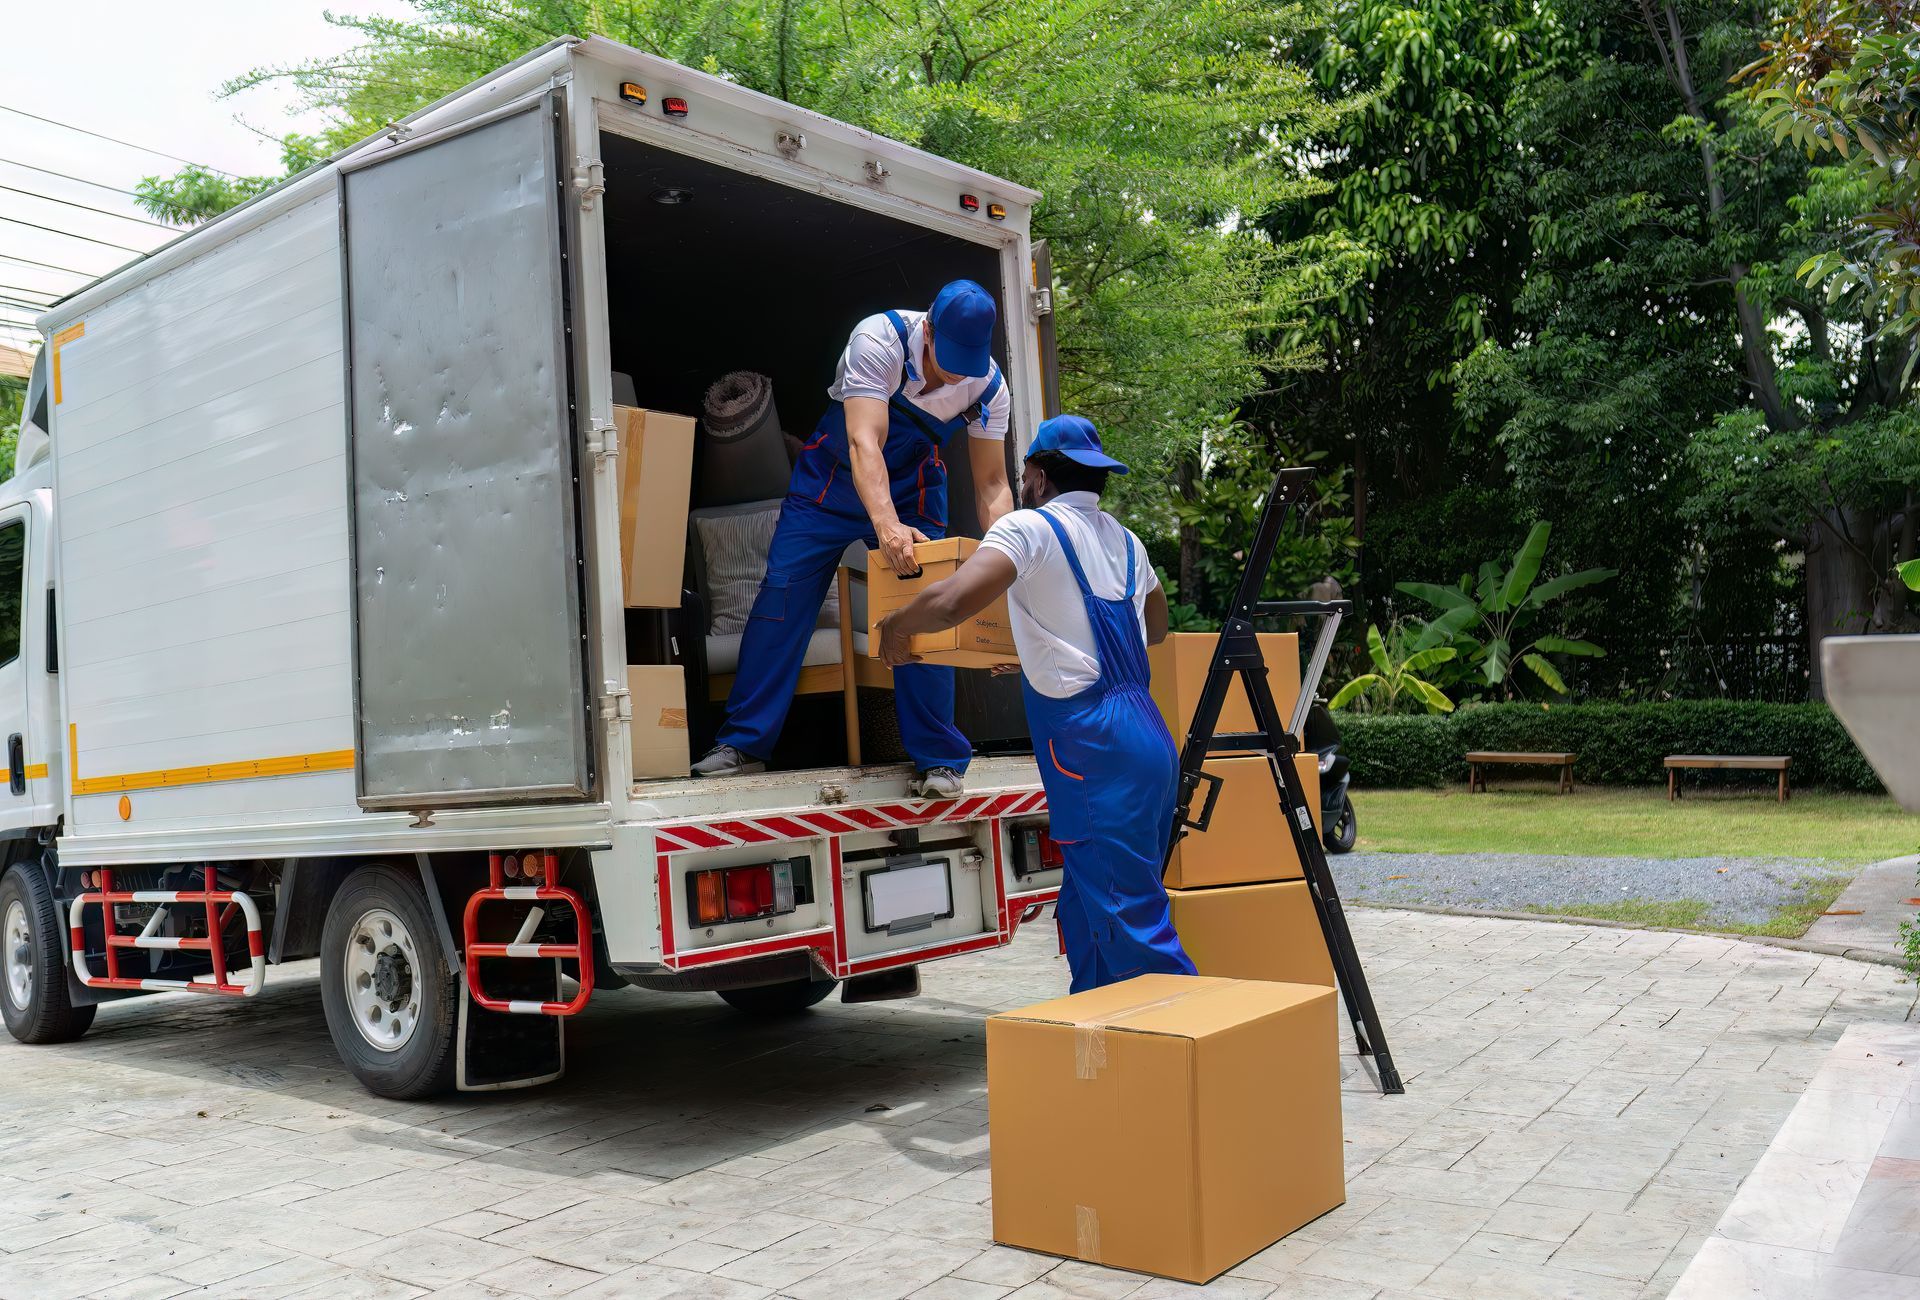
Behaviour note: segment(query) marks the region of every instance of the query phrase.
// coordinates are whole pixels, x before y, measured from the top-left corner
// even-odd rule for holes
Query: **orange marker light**
[[[648,93],[645,87],[639,83],[629,82],[624,82],[620,84],[619,93],[622,99],[637,105],[645,105],[648,101]]]

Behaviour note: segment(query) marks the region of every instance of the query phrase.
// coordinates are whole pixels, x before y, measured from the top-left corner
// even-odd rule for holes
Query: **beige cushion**
[[[709,635],[717,637],[743,633],[767,565],[767,557],[780,513],[780,502],[770,500],[763,509],[712,515],[695,514],[694,520],[705,565],[710,609]],[[838,584],[829,587],[817,624],[822,627],[838,627]],[[732,671],[710,665],[710,671]]]

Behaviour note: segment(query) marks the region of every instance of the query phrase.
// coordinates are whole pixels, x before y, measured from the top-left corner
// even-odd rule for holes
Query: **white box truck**
[[[1047,295],[1028,235],[1034,192],[603,39],[554,42],[72,295],[48,311],[13,478],[0,487],[0,726],[9,739],[9,792],[0,804],[6,1024],[18,1039],[49,1043],[84,1033],[100,1000],[165,990],[250,996],[270,964],[319,957],[325,1016],[342,1058],[369,1089],[393,1097],[544,1082],[563,1070],[563,1020],[609,984],[717,992],[748,1012],[798,1010],[840,986],[848,1000],[910,994],[918,963],[1002,946],[1053,905],[1060,878],[1030,757],[980,758],[958,801],[908,800],[904,766],[837,766],[714,781],[631,778],[627,669],[659,626],[623,606],[615,375],[630,376],[639,405],[690,411],[702,382],[742,364],[768,372],[814,412],[851,323],[882,307],[924,304],[943,281],[964,274],[997,290],[1003,311],[998,349],[1021,442],[1040,418]],[[666,661],[693,631],[665,629]]]

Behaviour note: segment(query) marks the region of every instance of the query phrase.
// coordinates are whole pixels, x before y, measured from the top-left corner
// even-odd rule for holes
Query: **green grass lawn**
[[[1816,858],[1839,863],[1863,864],[1920,851],[1920,818],[1904,812],[1888,797],[1815,791],[1795,792],[1784,806],[1775,803],[1770,783],[1765,791],[1694,791],[1669,804],[1664,789],[1584,788],[1565,796],[1546,786],[1467,794],[1459,787],[1442,790],[1357,790],[1353,797],[1359,821],[1359,849],[1390,852],[1467,852],[1680,857],[1718,856]]]

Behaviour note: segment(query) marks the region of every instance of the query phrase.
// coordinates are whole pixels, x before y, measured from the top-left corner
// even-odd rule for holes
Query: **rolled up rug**
[[[701,471],[696,497],[701,506],[717,506],[784,498],[790,477],[791,461],[772,396],[771,379],[756,372],[743,370],[727,373],[707,390],[703,403]]]

